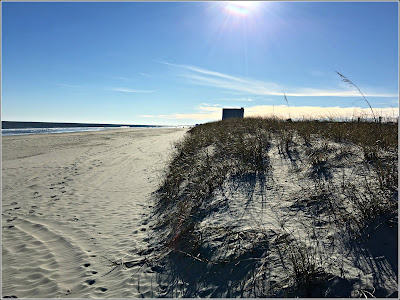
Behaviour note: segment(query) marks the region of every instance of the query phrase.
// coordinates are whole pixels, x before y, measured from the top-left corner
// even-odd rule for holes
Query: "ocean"
[[[128,128],[153,128],[170,127],[172,126],[150,125],[126,125],[104,124],[96,124],[74,123],[58,123],[36,122],[20,122],[2,121],[2,136],[20,135],[37,134],[62,133],[82,132],[89,131],[100,131],[113,129]]]
[[[37,134],[59,133],[83,132],[86,131],[97,131],[113,129],[117,129],[118,127],[69,127],[64,128],[33,128],[11,129],[2,129],[2,136],[18,135]],[[122,128],[124,127],[119,127]]]

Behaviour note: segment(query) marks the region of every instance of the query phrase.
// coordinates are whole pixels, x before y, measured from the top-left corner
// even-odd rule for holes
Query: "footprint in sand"
[[[38,193],[40,192],[35,191],[33,195],[33,198],[39,198],[43,196]]]
[[[89,285],[93,285],[95,282],[95,280],[93,279],[91,280],[86,280],[85,282]]]

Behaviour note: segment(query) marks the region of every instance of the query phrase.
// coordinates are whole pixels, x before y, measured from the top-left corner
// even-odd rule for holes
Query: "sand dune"
[[[163,297],[210,298],[276,298],[393,297],[398,298],[398,239],[397,134],[395,126],[368,123],[283,122],[273,119],[245,119],[227,120],[199,125],[189,131],[183,143],[179,144],[164,181],[157,194],[156,215],[150,223],[154,222],[153,255],[158,266],[159,295]],[[342,138],[345,133],[352,138],[344,139],[333,138],[339,131]],[[384,141],[386,146],[377,147]]]
[[[152,206],[151,194],[157,187],[159,178],[175,142],[184,136],[186,129],[129,129],[87,133],[14,136],[3,137],[2,181],[2,296],[76,298],[130,297],[151,296],[156,284],[153,271],[143,263],[149,240],[147,218]],[[132,279],[133,274],[140,274],[140,282]]]

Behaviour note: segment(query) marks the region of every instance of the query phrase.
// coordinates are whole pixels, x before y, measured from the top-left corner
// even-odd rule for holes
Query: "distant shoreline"
[[[33,122],[13,121],[2,121],[2,129],[13,129],[36,128],[52,128],[75,127],[123,127],[121,126],[128,127],[164,127],[167,125],[138,125],[116,124],[105,124],[83,123],[68,123],[46,122]]]

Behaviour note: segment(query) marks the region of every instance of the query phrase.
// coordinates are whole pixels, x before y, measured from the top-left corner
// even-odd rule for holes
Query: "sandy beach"
[[[96,132],[5,136],[2,142],[2,296],[23,298],[125,298],[158,297],[176,298],[287,297],[398,297],[397,159],[392,125],[354,124],[300,122],[296,123],[257,119],[241,119],[199,125],[190,130],[182,128],[142,129],[120,129]],[[353,142],[344,142],[329,136],[325,137],[314,130],[322,126],[333,135],[339,129],[363,129],[352,135]],[[373,127],[379,128],[380,148],[367,148]],[[356,140],[363,132],[370,132],[360,140]]]
[[[120,129],[97,132],[13,136],[2,137],[2,296],[44,298],[106,298],[151,297],[156,284],[153,271],[148,267],[135,261],[142,261],[149,242],[147,218],[153,206],[152,194],[157,188],[159,181],[175,142],[183,137],[187,129],[179,128],[157,129]],[[131,278],[140,272],[140,282]]]

